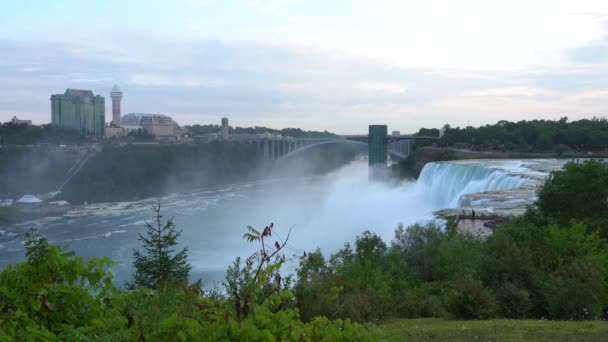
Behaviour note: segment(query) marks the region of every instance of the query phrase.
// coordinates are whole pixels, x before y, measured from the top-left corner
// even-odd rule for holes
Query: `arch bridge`
[[[440,137],[395,134],[387,135],[387,125],[369,125],[369,134],[365,135],[345,135],[326,138],[265,138],[258,141],[258,147],[265,158],[277,162],[285,160],[306,150],[321,145],[342,143],[363,145],[368,146],[369,156],[369,166],[376,166],[382,165],[386,166],[388,153],[399,159],[404,159],[408,157],[411,151],[412,146],[416,140],[439,140]]]

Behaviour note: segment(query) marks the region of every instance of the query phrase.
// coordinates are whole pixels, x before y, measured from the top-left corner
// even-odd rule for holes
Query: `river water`
[[[396,186],[368,181],[367,161],[357,160],[333,172],[321,176],[265,181],[232,185],[128,203],[118,203],[100,207],[93,215],[74,219],[50,218],[9,227],[0,227],[0,270],[7,264],[23,260],[24,234],[34,225],[52,243],[64,246],[87,258],[107,256],[117,263],[110,269],[115,274],[116,285],[120,285],[130,277],[133,250],[139,247],[138,234],[145,231],[145,221],[153,218],[150,207],[160,200],[165,218],[173,217],[178,228],[182,230],[181,245],[189,248],[189,261],[193,268],[191,273],[192,279],[203,279],[206,287],[219,286],[224,279],[225,271],[238,255],[245,258],[256,248],[242,239],[248,225],[261,229],[272,222],[275,226],[273,237],[284,238],[292,227],[287,256],[297,256],[320,247],[325,254],[335,252],[346,242],[351,242],[365,230],[372,230],[389,243],[398,224],[407,224],[431,219],[433,211],[450,205],[457,206],[457,197],[472,191],[502,190],[526,184],[526,177],[512,176],[496,171],[472,170],[457,165],[452,172],[444,167],[427,165],[418,183],[405,181]],[[286,267],[294,270],[295,261]]]

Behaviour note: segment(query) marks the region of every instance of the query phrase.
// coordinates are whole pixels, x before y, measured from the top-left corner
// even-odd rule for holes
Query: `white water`
[[[417,183],[418,190],[424,192],[434,207],[438,209],[449,208],[457,208],[460,204],[461,197],[466,194],[502,190],[508,190],[526,185],[531,180],[520,176],[514,176],[500,170],[480,166],[444,163],[427,163],[423,169]]]
[[[275,224],[276,235],[284,238],[290,226],[294,227],[290,238],[291,252],[296,253],[313,250],[318,247],[325,253],[333,253],[345,243],[354,241],[355,237],[368,229],[378,234],[389,244],[393,237],[394,230],[399,223],[407,224],[432,219],[432,212],[447,207],[457,207],[462,195],[472,192],[507,189],[525,184],[526,178],[513,176],[498,170],[475,166],[441,163],[429,163],[424,169],[418,182],[404,182],[397,185],[369,182],[367,162],[357,161],[325,176],[231,185],[216,190],[202,190],[161,197],[165,217],[175,216],[176,227],[184,230],[180,242],[189,248],[189,259],[193,269],[193,278],[201,278],[209,284],[222,280],[226,269],[236,256],[247,257],[253,248],[242,239],[246,225],[262,228],[271,222]],[[100,209],[92,216],[73,219],[42,220],[35,223],[50,242],[67,246],[85,257],[109,256],[118,263],[112,269],[119,283],[129,277],[133,249],[140,245],[136,235],[144,231],[144,220],[151,218],[150,207],[156,199],[148,199],[140,202],[121,203]],[[0,266],[22,260],[24,234],[33,223],[0,229]]]

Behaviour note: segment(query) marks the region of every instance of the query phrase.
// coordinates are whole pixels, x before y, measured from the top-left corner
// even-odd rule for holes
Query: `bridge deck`
[[[369,139],[369,135],[341,135],[333,137],[313,138],[258,138],[254,140],[282,140],[293,141],[297,140],[302,141],[319,141],[342,140],[356,140],[360,141]],[[386,138],[391,141],[406,140],[439,140],[439,137],[429,136],[405,135],[387,135]]]
[[[439,140],[439,137],[429,136],[406,135],[388,135],[385,137],[389,140],[395,141],[400,140]],[[360,140],[367,139],[370,137],[367,135],[343,135],[338,137],[345,139]]]

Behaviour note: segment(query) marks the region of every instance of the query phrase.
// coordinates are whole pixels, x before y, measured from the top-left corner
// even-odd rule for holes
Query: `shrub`
[[[606,283],[599,269],[588,262],[582,261],[576,261],[569,265],[560,267],[552,274],[547,285],[546,297],[549,315],[553,319],[596,319],[602,317],[602,311],[606,296]]]
[[[442,317],[446,315],[446,311],[443,305],[440,295],[430,286],[434,284],[428,283],[419,287],[413,288],[405,292],[405,293],[397,305],[399,305],[399,315],[407,318],[430,317]]]
[[[450,294],[448,299],[450,311],[456,318],[471,319],[487,319],[496,316],[496,301],[492,292],[484,286],[481,280],[466,278],[458,282]]]
[[[31,337],[44,340],[56,335],[63,340],[71,340],[70,336],[81,334],[75,327],[87,329],[104,318],[104,302],[117,291],[112,284],[112,274],[105,269],[113,263],[107,258],[85,260],[72,252],[68,252],[55,245],[51,245],[34,231],[25,243],[26,253],[26,261],[7,266],[0,274],[0,337],[2,341],[4,333],[21,341]]]
[[[422,281],[426,282],[435,280],[436,275],[435,273],[439,257],[442,244],[447,238],[447,234],[438,226],[432,223],[425,225],[415,224],[404,228],[401,223],[395,231],[395,238],[392,246],[401,252],[409,269]]]
[[[525,318],[531,306],[529,295],[527,291],[518,288],[511,284],[505,284],[496,291],[496,299],[498,306],[498,313],[501,317],[508,318]]]
[[[608,236],[608,164],[601,161],[589,160],[579,164],[572,162],[565,164],[562,170],[553,171],[539,191],[536,204],[541,212],[547,216],[552,218],[560,224],[567,224],[572,219],[577,219],[588,223],[591,229],[601,227],[603,236]]]

